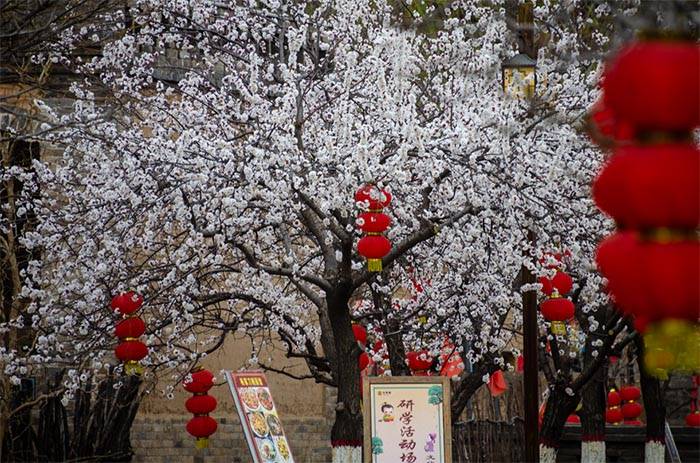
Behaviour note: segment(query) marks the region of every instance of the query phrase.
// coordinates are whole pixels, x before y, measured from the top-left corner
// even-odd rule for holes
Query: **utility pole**
[[[535,290],[529,290],[522,293],[523,315],[523,340],[524,372],[523,376],[524,404],[525,462],[539,462],[538,412],[539,404],[538,375],[538,337],[537,314],[537,299]],[[536,61],[537,53],[535,47],[533,5],[527,0],[518,6],[516,30],[519,51]],[[521,275],[523,285],[530,285],[536,283],[535,275],[523,264]],[[534,233],[529,230],[527,235],[529,243],[534,245],[535,241]]]

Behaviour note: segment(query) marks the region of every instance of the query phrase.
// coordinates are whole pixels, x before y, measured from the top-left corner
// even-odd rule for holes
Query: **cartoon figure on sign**
[[[435,451],[436,437],[437,437],[436,433],[429,433],[428,436],[424,449],[426,453],[434,453]]]
[[[371,442],[372,454],[377,455],[382,454],[383,452],[383,441],[378,437],[372,437]]]
[[[393,415],[394,409],[392,405],[385,402],[381,407],[381,411],[383,415],[383,416],[381,421],[386,422],[392,422],[394,421],[394,417]]]
[[[442,403],[443,399],[443,393],[442,386],[438,385],[432,385],[428,390],[428,403],[434,405]]]

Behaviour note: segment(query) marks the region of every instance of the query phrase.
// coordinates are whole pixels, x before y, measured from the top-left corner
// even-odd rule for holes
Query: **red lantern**
[[[630,141],[634,136],[634,129],[629,123],[619,120],[610,108],[606,106],[603,98],[601,98],[593,105],[588,114],[588,122],[589,134],[594,142],[603,147],[609,147],[614,145],[620,141]]]
[[[389,216],[383,213],[369,212],[364,212],[359,215],[358,223],[361,230],[366,233],[382,233],[390,226],[391,220]]]
[[[368,367],[370,363],[370,359],[369,355],[365,352],[362,352],[359,357],[358,359],[358,363],[360,371],[364,370]]]
[[[217,424],[215,420],[207,415],[216,408],[217,402],[215,398],[206,394],[213,386],[214,375],[209,371],[201,368],[190,373],[190,377],[183,382],[184,389],[194,394],[194,396],[188,399],[185,404],[186,409],[195,415],[188,423],[186,428],[189,433],[197,438],[196,443],[196,448],[200,449],[208,446],[208,438],[217,430]]]
[[[540,303],[540,310],[544,318],[552,323],[552,333],[559,335],[566,335],[566,326],[565,322],[573,317],[575,312],[575,308],[573,302],[566,298],[560,297],[553,297],[546,299]]]
[[[566,273],[562,271],[557,271],[553,278],[551,279],[544,277],[540,277],[539,281],[542,285],[542,291],[545,295],[550,296],[552,295],[555,289],[559,295],[563,296],[569,293],[573,286],[573,279]]]
[[[609,407],[612,407],[619,406],[621,402],[621,397],[619,393],[613,389],[611,389],[607,396],[607,402]]]
[[[603,84],[605,102],[618,117],[643,130],[664,131],[688,131],[700,125],[700,52],[695,42],[649,41],[647,42],[635,42],[625,47],[614,59],[604,77]]]
[[[358,202],[367,203],[369,211],[378,211],[388,206],[392,198],[390,193],[385,190],[381,190],[376,185],[368,184],[359,189],[355,194],[355,201]]]
[[[132,291],[129,291],[113,297],[111,304],[112,309],[123,315],[129,315],[137,311],[141,306],[143,302],[143,298]]]
[[[187,423],[186,428],[189,434],[197,438],[195,447],[199,449],[208,447],[208,439],[217,429],[217,422],[212,418],[208,416],[196,416]]]
[[[132,366],[137,362],[146,357],[148,353],[148,349],[146,345],[140,341],[136,340],[127,340],[117,345],[115,352],[116,357],[121,361],[127,363],[127,365]]]
[[[685,422],[687,426],[692,427],[700,427],[700,411],[696,411],[688,414],[685,418]]]
[[[188,411],[193,414],[198,415],[202,415],[207,414],[215,410],[217,404],[217,400],[213,396],[207,395],[194,395],[185,401],[185,406]]]
[[[697,311],[700,306],[700,242],[696,241],[643,242],[631,231],[616,234],[605,240],[599,245],[596,258],[601,271],[608,280],[608,289],[621,309],[625,312],[643,318],[646,323],[662,318],[686,319],[693,322],[697,322]]]
[[[410,369],[415,373],[425,372],[431,368],[433,363],[433,359],[429,356],[427,351],[424,350],[419,352],[408,352],[406,355],[407,362]]]
[[[115,329],[115,336],[119,338],[137,338],[144,334],[146,328],[144,322],[140,318],[136,317],[131,317],[125,319],[118,323]]]
[[[355,340],[364,346],[367,342],[367,330],[361,325],[357,324],[353,324],[352,327],[353,332]]]
[[[636,401],[641,397],[641,392],[639,388],[635,386],[622,386],[620,389],[620,394],[621,400],[625,402]]]
[[[385,214],[381,210],[391,202],[391,195],[387,192],[371,184],[367,184],[358,190],[355,195],[355,201],[368,204],[369,208],[369,212],[365,212],[360,215],[358,222],[360,227],[365,234],[358,243],[358,253],[368,260],[368,270],[371,272],[380,272],[382,269],[382,258],[390,252],[391,248],[391,243],[382,233],[390,226],[390,218]]]
[[[668,144],[660,145],[630,146],[619,148],[615,155],[601,172],[593,184],[593,197],[599,208],[614,218],[621,227],[640,229],[664,227],[693,229],[700,225],[700,197],[697,193],[700,189],[700,150],[690,144]]]
[[[567,417],[566,423],[571,424],[580,424],[580,419],[577,414],[572,414]]]
[[[607,423],[612,424],[618,424],[623,421],[624,417],[620,408],[618,407],[610,407],[606,411],[605,419]]]
[[[189,392],[197,394],[207,393],[206,392],[213,387],[213,380],[214,376],[209,370],[201,369],[191,373],[191,379],[184,382],[183,387]]]
[[[642,411],[642,407],[639,403],[635,402],[631,402],[629,403],[625,403],[622,407],[622,413],[625,420],[633,420],[637,418],[641,415]]]
[[[358,243],[358,253],[368,259],[368,270],[377,272],[382,270],[382,258],[388,254],[391,250],[391,243],[384,235],[368,235],[363,237],[362,237]]]

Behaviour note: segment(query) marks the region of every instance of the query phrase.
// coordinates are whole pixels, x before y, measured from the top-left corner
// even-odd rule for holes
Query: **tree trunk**
[[[360,374],[358,362],[358,358],[361,352],[354,337],[348,303],[350,294],[349,285],[342,285],[326,297],[330,322],[333,332],[338,365],[335,371],[335,378],[338,388],[335,421],[331,430],[331,444],[333,448],[333,463],[350,463],[361,462],[363,425],[360,403],[361,394],[360,389]]]
[[[462,413],[467,405],[469,400],[480,387],[484,385],[483,378],[484,374],[492,374],[499,368],[491,359],[487,360],[483,360],[474,365],[472,373],[463,372],[459,381],[453,388],[453,394],[451,402],[451,411],[452,423],[458,422]],[[488,363],[488,366],[483,365]]]
[[[542,426],[540,432],[540,462],[545,463],[554,463],[556,460],[556,454],[563,432],[567,417],[574,411],[580,400],[580,396],[575,394],[571,395],[567,394],[565,390],[569,385],[556,385],[547,400]]]
[[[582,389],[582,413],[581,420],[582,430],[581,453],[581,463],[605,463],[606,459],[605,428],[606,390],[607,369],[604,367],[597,370],[591,379]],[[595,360],[591,354],[595,348],[593,342],[600,337],[591,333],[586,342],[586,348],[584,356],[584,368]]]
[[[637,352],[637,360],[639,368],[642,397],[647,421],[646,428],[645,462],[649,463],[651,462],[664,461],[665,447],[665,427],[666,413],[660,381],[646,373],[643,363],[644,348],[642,337],[638,334],[635,338],[635,344]]]
[[[387,349],[392,376],[411,376],[411,372],[406,363],[406,353],[400,326],[399,321],[395,318],[394,314],[389,313],[386,319],[386,323],[383,330]]]

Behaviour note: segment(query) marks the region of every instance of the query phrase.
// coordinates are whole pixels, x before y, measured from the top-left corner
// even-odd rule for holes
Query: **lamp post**
[[[526,462],[539,462],[538,413],[539,398],[538,383],[538,340],[537,317],[537,301],[535,291],[530,290],[522,293],[523,315],[523,340],[524,372],[523,377],[524,397],[525,458]],[[536,56],[534,52],[534,22],[531,3],[526,1],[519,6],[517,17],[516,32],[518,36],[520,52],[502,63],[502,86],[505,93],[516,98],[534,98],[537,81],[536,76],[536,60],[531,56]],[[524,264],[521,269],[521,285],[529,285],[536,283],[536,278]],[[534,243],[536,238],[530,229],[527,234],[529,243]]]

